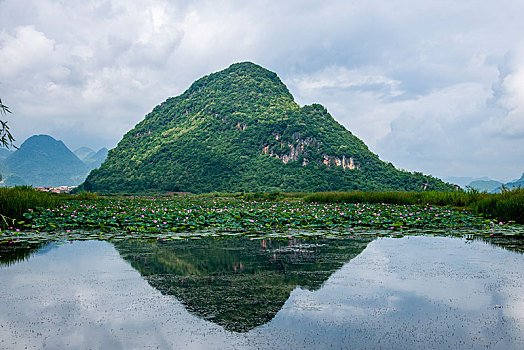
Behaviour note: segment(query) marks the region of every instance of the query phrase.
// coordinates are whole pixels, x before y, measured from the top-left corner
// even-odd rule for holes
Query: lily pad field
[[[0,287],[4,302],[0,304],[0,348],[206,348],[285,349],[366,348],[475,348],[522,349],[524,324],[523,227],[520,223],[481,215],[470,208],[426,202],[393,204],[385,198],[366,202],[334,200],[313,201],[300,194],[256,194],[125,196],[100,196],[89,194],[51,196],[26,188],[16,190],[27,197],[26,208],[16,207],[11,217],[2,213],[3,225],[0,235]]]
[[[254,239],[269,238],[341,238],[359,235],[387,235],[400,236],[414,234],[459,235],[470,234],[489,237],[496,235],[514,235],[521,236],[524,231],[523,227],[510,221],[505,222],[484,218],[465,209],[458,209],[427,204],[417,205],[398,205],[382,203],[369,204],[363,203],[322,203],[308,202],[296,199],[282,200],[247,200],[240,198],[180,196],[167,197],[99,198],[83,200],[64,200],[57,207],[29,209],[15,224],[0,232],[0,244],[37,243],[60,240],[119,240],[128,239],[171,240],[204,237],[222,237],[241,236]]]

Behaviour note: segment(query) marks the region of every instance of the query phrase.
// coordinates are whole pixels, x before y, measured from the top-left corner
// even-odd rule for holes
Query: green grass
[[[493,194],[471,190],[464,192],[460,191],[450,192],[365,192],[358,191],[348,192],[319,192],[308,195],[303,199],[308,202],[329,203],[380,203],[410,205],[419,204],[429,204],[441,206],[450,206],[462,208],[467,208],[477,213],[485,216],[503,221],[513,221],[519,223],[524,223],[524,189],[520,188],[510,190],[505,188],[502,193]]]
[[[297,199],[304,198],[308,193],[294,192],[287,193],[283,192],[272,192],[268,193],[264,192],[256,192],[252,193],[245,193],[239,197],[246,200],[268,200],[270,201],[283,200]]]
[[[96,193],[94,193],[86,191],[81,191],[72,197],[72,199],[83,200],[89,200],[98,199],[99,197],[100,196]]]
[[[37,192],[30,187],[0,188],[0,214],[1,224],[0,243],[13,242],[40,243],[45,242],[57,232],[56,239],[185,239],[199,234],[204,235],[228,236],[232,234],[271,237],[288,237],[292,235],[346,235],[347,233],[385,231],[403,234],[413,230],[448,231],[472,230],[481,234],[497,235],[504,234],[522,235],[523,226],[506,224],[524,223],[524,189],[504,190],[500,195],[476,192],[333,192],[308,194],[271,192],[195,195],[191,194],[107,197],[85,192],[74,195]]]
[[[351,192],[323,192],[313,193],[305,196],[304,200],[309,202],[332,203],[380,203],[408,205],[421,204],[446,205],[450,205],[458,207],[464,207],[484,196],[483,194],[476,192],[467,193],[465,192],[400,192],[396,191],[384,192],[371,192],[353,191]]]
[[[36,191],[32,187],[26,186],[18,186],[11,188],[0,188],[0,214],[2,223],[0,227],[4,228],[17,226],[17,222],[24,219],[23,214],[30,210],[38,207],[47,208],[58,207],[64,198],[64,195],[60,195]]]
[[[107,240],[138,239],[167,240],[206,237],[236,237],[285,239],[291,237],[307,238],[324,237],[338,238],[359,234],[390,234],[397,236],[427,232],[434,234],[447,234],[504,235],[523,235],[524,225],[507,225],[521,219],[522,190],[516,191],[507,191],[499,195],[490,195],[476,192],[436,193],[376,192],[324,193],[309,195],[307,201],[302,199],[303,194],[269,193],[258,193],[219,194],[197,195],[100,197],[87,193],[78,196],[64,195],[56,199],[64,199],[58,206],[48,203],[25,213],[26,222],[20,228],[0,231],[0,244],[14,242],[32,244],[56,240],[96,239]],[[496,214],[502,212],[509,215],[495,219],[487,219],[472,212],[469,207],[492,215],[489,210],[494,209]],[[33,193],[30,187],[20,189]],[[314,198],[325,203],[315,202]]]
[[[511,190],[504,189],[502,193],[488,195],[472,203],[470,206],[475,212],[483,214],[489,217],[496,218],[502,221],[514,221],[518,223],[524,223],[524,188],[519,188]]]

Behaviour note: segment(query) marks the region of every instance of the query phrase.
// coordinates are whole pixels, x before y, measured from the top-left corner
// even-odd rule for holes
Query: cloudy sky
[[[306,0],[264,1],[76,0],[0,0],[0,98],[13,112],[8,119],[18,145],[33,134],[48,134],[63,141],[73,150],[81,146],[111,148],[155,106],[167,98],[182,93],[195,79],[240,61],[253,61],[277,73],[300,104],[322,103],[336,119],[364,141],[381,159],[392,162],[399,168],[440,176],[488,176],[501,181],[519,178],[524,169],[524,2],[520,0],[442,0],[406,1],[370,0],[310,1]]]

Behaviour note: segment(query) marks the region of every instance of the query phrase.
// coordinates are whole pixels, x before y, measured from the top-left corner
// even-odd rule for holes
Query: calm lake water
[[[385,349],[524,349],[524,260],[522,240],[506,241],[505,248],[489,243],[458,238],[412,236],[399,239],[394,238],[310,241],[207,240],[156,243],[138,242],[113,243],[94,241],[50,244],[34,250],[0,249],[0,296],[0,349],[52,349],[75,348],[131,349],[135,348],[186,349],[324,349],[328,348]]]

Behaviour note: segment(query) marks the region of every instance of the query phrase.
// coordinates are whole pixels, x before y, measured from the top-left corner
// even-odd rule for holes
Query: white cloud
[[[390,108],[384,108],[393,99],[403,94],[399,81],[390,78],[374,67],[363,67],[359,69],[350,69],[339,66],[330,66],[310,74],[303,74],[294,76],[289,79],[291,90],[295,92],[299,104],[321,103],[325,105],[333,116],[359,137],[363,138],[370,147],[374,148],[378,139],[386,134],[389,130],[392,116]]]
[[[278,73],[301,104],[323,103],[334,117],[360,137],[384,158],[401,167],[442,175],[484,175],[514,178],[523,170],[524,156],[518,150],[524,130],[523,50],[519,49],[524,25],[519,15],[524,12],[524,3],[510,0],[477,3],[452,1],[396,2],[377,0],[362,2],[333,1],[327,2],[288,1],[280,3],[231,1],[103,0],[3,0],[0,4],[0,95],[14,113],[10,121],[12,130],[19,141],[35,133],[47,133],[62,139],[73,148],[85,145],[92,147],[112,146],[149,111],[160,102],[185,90],[195,79],[239,61],[250,60]]]
[[[323,70],[289,79],[300,103],[310,103],[316,100],[326,105],[334,117],[366,142],[381,158],[407,170],[419,170],[439,176],[462,175],[484,175],[507,180],[518,176],[524,155],[522,140],[517,133],[524,125],[520,111],[522,104],[519,93],[522,86],[509,78],[518,80],[520,71],[507,75],[502,81],[497,106],[493,106],[492,82],[497,80],[498,67],[487,63],[487,56],[474,56],[465,65],[465,70],[482,72],[482,78],[476,81],[460,82],[442,87],[421,95],[417,95],[403,90],[403,82],[389,77],[388,72],[366,67],[350,70],[343,67],[328,67]],[[504,103],[509,106],[508,99],[517,107],[503,109],[499,106]]]
[[[372,67],[362,67],[350,70],[345,67],[335,66],[329,66],[315,73],[302,77],[295,77],[294,85],[303,93],[311,95],[317,93],[319,89],[335,88],[340,89],[373,90],[380,94],[382,89],[386,89],[388,95],[393,96],[399,95],[403,92],[398,90],[400,82],[389,78],[385,76]]]
[[[63,134],[54,136],[67,138],[68,129],[77,136],[83,132],[100,143],[114,142],[144,116],[146,112],[169,95],[168,88],[175,84],[164,82],[165,71],[171,56],[183,37],[179,23],[170,21],[171,15],[175,8],[167,3],[156,1],[141,2],[113,1],[84,2],[80,1],[41,1],[33,7],[33,23],[29,26],[18,26],[11,29],[3,29],[0,35],[0,61],[5,62],[0,69],[0,81],[4,98],[16,115],[12,120],[12,129],[15,135],[21,134],[26,137],[33,133]],[[14,7],[13,2],[8,1],[2,5]]]
[[[499,109],[499,113],[494,113],[492,117],[483,123],[482,127],[490,131],[490,134],[501,137],[516,138],[524,141],[524,44],[507,53],[503,64],[499,68],[500,76],[498,82],[493,86],[494,95],[491,101],[494,107]]]
[[[54,55],[54,42],[46,37],[43,33],[38,31],[32,26],[21,26],[14,29],[14,35],[10,35],[5,30],[0,33],[0,43],[2,43],[0,51],[0,61],[3,63],[0,66],[0,79],[5,80],[14,79],[28,69],[46,69],[46,66]]]

